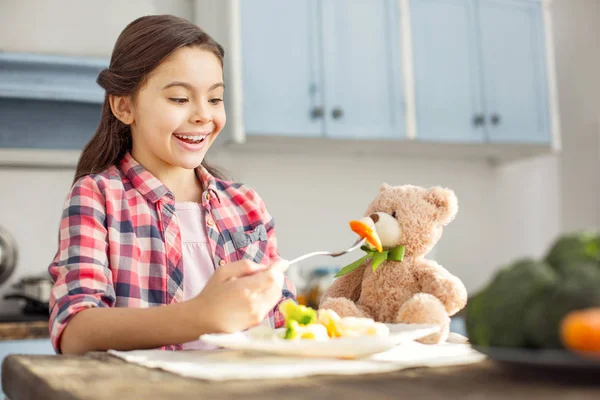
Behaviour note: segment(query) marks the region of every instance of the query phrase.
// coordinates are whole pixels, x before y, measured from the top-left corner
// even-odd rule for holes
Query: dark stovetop
[[[48,315],[40,314],[32,314],[20,313],[17,312],[13,313],[0,313],[0,323],[15,322],[25,322],[42,321],[46,321],[50,318]]]
[[[4,295],[2,305],[0,312],[0,323],[15,322],[25,322],[48,321],[49,317],[49,306],[48,302],[43,302],[25,295],[17,293]]]

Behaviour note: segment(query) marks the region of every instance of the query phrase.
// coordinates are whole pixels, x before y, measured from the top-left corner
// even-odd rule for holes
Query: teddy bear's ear
[[[380,187],[380,192],[382,192],[390,188],[390,185],[388,183],[384,182]]]
[[[426,197],[428,201],[436,207],[438,211],[437,217],[442,224],[445,225],[452,221],[456,215],[458,211],[457,197],[453,191],[449,189],[440,187],[432,187],[429,191]]]

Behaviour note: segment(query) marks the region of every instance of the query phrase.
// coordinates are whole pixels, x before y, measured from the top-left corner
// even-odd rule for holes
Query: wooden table
[[[506,368],[488,360],[478,364],[456,367],[410,369],[391,373],[355,376],[328,376],[298,379],[215,382],[186,378],[160,370],[146,368],[128,363],[105,353],[91,353],[85,356],[51,356],[15,355],[7,357],[2,367],[2,385],[7,396],[12,400],[57,400],[166,399],[182,400],[207,398],[212,399],[283,399],[287,400],[302,399],[411,399],[467,399],[471,400],[520,399],[558,399],[563,398],[593,400],[600,400],[600,376],[570,375]]]

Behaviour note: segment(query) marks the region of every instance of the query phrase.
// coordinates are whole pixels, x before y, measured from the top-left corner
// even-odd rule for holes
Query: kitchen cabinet
[[[240,1],[242,54],[243,70],[242,74],[244,99],[243,106],[245,130],[247,134],[258,133],[265,135],[282,135],[321,136],[324,130],[323,107],[318,35],[317,16],[317,0],[293,1],[267,0]]]
[[[258,0],[228,1],[194,0],[194,20],[226,46],[225,66],[227,126],[214,144],[226,143],[236,150],[307,151],[406,154],[483,157],[492,159],[511,160],[560,150],[560,126],[550,26],[545,24],[550,14],[550,3],[540,0]],[[0,52],[0,165],[75,166],[81,149],[97,128],[104,92],[94,81],[109,60],[73,56]]]
[[[241,4],[245,133],[250,136],[324,137],[338,139],[414,139],[422,142],[464,144],[528,144],[552,147],[558,134],[557,105],[553,97],[552,54],[548,55],[551,35],[544,23],[548,5],[540,0],[317,0],[282,2],[275,0],[250,0]]]
[[[469,143],[473,142],[550,144],[552,140],[543,12],[542,2],[533,0],[412,0],[410,4],[415,74],[415,94],[417,129],[416,139],[427,141]]]
[[[478,5],[479,32],[483,77],[483,85],[485,104],[486,131],[489,142],[501,142],[546,143],[551,140],[549,117],[546,60],[542,3],[538,1],[508,0],[479,0]]]
[[[395,0],[314,0],[283,2],[276,0],[252,0],[241,2],[241,31],[243,70],[244,122],[246,135],[276,135],[308,137],[349,138],[400,138],[404,137],[405,117],[399,42],[399,3]]]
[[[470,143],[483,141],[485,135],[482,121],[483,117],[483,101],[479,75],[476,32],[476,19],[473,0],[416,0],[411,3],[411,21],[413,41],[416,115],[417,123],[417,139],[431,141],[445,141]]]

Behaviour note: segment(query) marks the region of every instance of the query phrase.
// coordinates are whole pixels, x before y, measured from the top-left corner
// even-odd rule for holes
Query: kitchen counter
[[[32,339],[49,338],[48,320],[39,320],[35,321],[5,322],[0,322],[0,341],[28,339]]]
[[[202,398],[221,399],[237,398],[266,400],[271,399],[362,399],[460,399],[467,398],[489,400],[510,399],[547,400],[563,398],[596,400],[600,398],[600,385],[596,375],[589,376],[579,373],[553,372],[539,372],[532,368],[516,369],[504,368],[490,360],[471,365],[434,368],[417,368],[390,373],[355,376],[323,376],[310,378],[269,380],[209,381],[187,378],[157,369],[151,369],[128,363],[106,353],[91,353],[84,356],[11,355],[7,357],[2,366],[2,383],[5,393],[11,400],[44,399],[50,400],[159,399],[177,399],[181,400]]]

